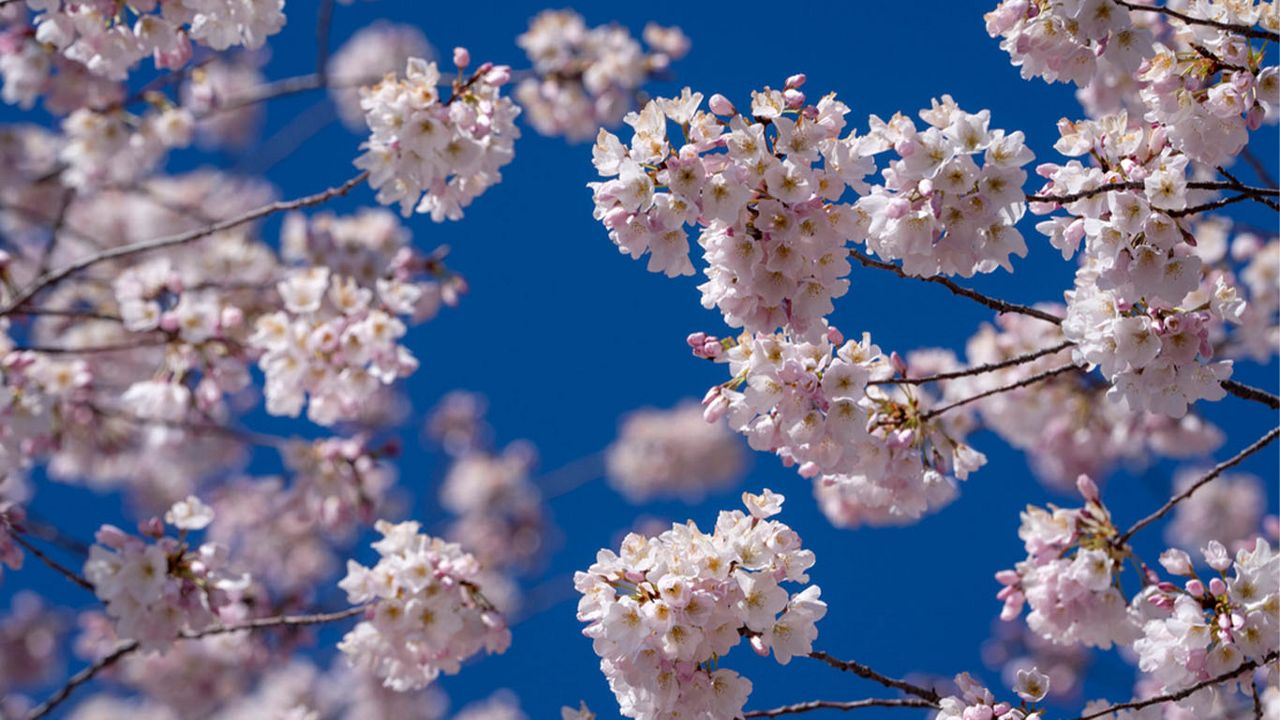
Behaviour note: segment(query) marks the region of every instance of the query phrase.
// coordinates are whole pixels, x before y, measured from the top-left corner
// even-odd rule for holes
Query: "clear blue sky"
[[[682,338],[693,330],[723,331],[718,315],[700,308],[696,277],[669,280],[618,253],[592,215],[590,149],[525,131],[503,181],[475,202],[463,221],[438,226],[422,215],[409,220],[419,246],[452,245],[451,266],[466,274],[472,290],[459,307],[412,331],[408,343],[422,366],[402,387],[415,408],[400,466],[402,484],[419,498],[414,513],[429,517],[441,458],[416,446],[421,414],[452,388],[485,392],[499,442],[525,438],[536,444],[546,471],[598,450],[612,440],[618,415],[642,405],[669,406],[723,380],[723,368],[691,358]],[[689,56],[674,65],[677,82],[654,88],[663,93],[686,84],[707,94],[720,91],[743,106],[750,90],[805,71],[811,97],[835,90],[851,108],[850,123],[865,129],[867,114],[912,113],[947,92],[966,110],[991,109],[993,127],[1023,130],[1039,160],[1052,158],[1058,118],[1081,116],[1069,87],[1024,81],[982,26],[992,2],[579,2],[589,24],[618,20],[638,34],[647,20],[681,25],[694,42]],[[999,686],[998,675],[984,670],[978,650],[999,610],[993,573],[1022,558],[1017,515],[1024,505],[1054,500],[1031,477],[1023,457],[984,432],[973,439],[990,463],[963,485],[959,501],[910,528],[834,530],[817,513],[808,483],[767,455],[756,458],[747,488],[770,487],[789,496],[784,516],[818,554],[813,576],[830,608],[815,646],[894,675],[921,670],[947,676],[966,669]],[[558,717],[558,707],[584,699],[605,718],[616,708],[570,600],[517,627],[509,653],[473,663],[441,683],[457,708],[502,686],[514,689],[531,718]],[[849,295],[838,301],[834,321],[849,336],[868,330],[885,350],[938,346],[957,349],[991,313],[934,287],[899,281],[878,271],[854,268]],[[333,46],[378,16],[416,24],[442,53],[465,44],[475,59],[527,66],[514,40],[542,5],[523,2],[443,3],[387,0],[336,7]],[[637,510],[598,481],[551,503],[564,537],[545,574],[565,582],[641,512],[710,526],[717,509],[736,506],[736,489],[692,508],[672,503]],[[784,669],[740,647],[725,661],[757,684],[748,708],[762,708],[807,699],[856,699],[885,691],[801,658]],[[269,177],[287,198],[313,192],[350,178],[360,138],[334,124],[271,170]],[[1018,272],[974,280],[970,284],[1016,302],[1060,300],[1074,270],[1026,223],[1029,257],[1014,264]],[[270,78],[309,72],[314,63],[314,2],[289,1],[289,26],[271,42]],[[1139,478],[1124,474],[1111,478],[1103,493],[1124,525],[1160,504],[1172,467],[1160,465]],[[41,485],[33,508],[83,538],[107,516],[89,492]],[[1276,417],[1259,406],[1231,398],[1200,409],[1229,433],[1225,454],[1251,443]],[[16,588],[33,586],[78,601],[83,598],[32,561],[28,570],[5,575],[0,588],[0,608]],[[1100,658],[1087,697],[1128,698],[1127,666],[1113,653]],[[309,95],[277,101],[269,107],[267,136],[321,98]],[[1238,369],[1238,380],[1275,388],[1275,364]],[[1245,463],[1275,485],[1275,447]],[[1277,157],[1275,128],[1266,128],[1256,145],[1260,157]],[[595,338],[591,355],[569,353],[570,338],[586,332]],[[373,193],[363,187],[335,208],[373,204]],[[1271,228],[1274,217],[1245,208],[1250,221]],[[1149,532],[1139,543],[1153,557],[1159,534]],[[264,429],[295,427],[260,418]]]

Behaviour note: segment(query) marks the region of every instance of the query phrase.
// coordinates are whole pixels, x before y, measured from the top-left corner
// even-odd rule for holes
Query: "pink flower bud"
[[[120,549],[124,547],[128,540],[129,536],[121,529],[112,525],[103,524],[95,534],[95,542],[101,545],[114,549]]]
[[[688,335],[686,341],[689,346],[693,348],[697,348],[703,345],[707,339],[707,334],[704,332],[696,332]]]
[[[803,106],[805,102],[805,94],[799,90],[789,89],[784,91],[783,96],[787,107],[791,109],[797,109]]]
[[[786,89],[795,89],[803,86],[807,79],[806,75],[802,73],[794,74],[787,78],[784,87]]]
[[[828,328],[827,333],[827,337],[828,341],[835,345],[840,345],[844,343],[844,335],[835,327],[833,326]]]
[[[713,359],[717,358],[723,351],[723,347],[716,339],[708,339],[701,348],[702,354],[705,358]]]
[[[1209,587],[1210,593],[1215,596],[1225,595],[1227,592],[1227,587],[1224,581],[1221,578],[1215,577],[1210,580]]]
[[[459,69],[465,69],[470,63],[471,59],[469,51],[463,47],[455,47],[453,51],[453,64]]]
[[[896,220],[902,218],[909,212],[911,207],[910,202],[905,199],[900,197],[896,197],[888,203],[885,212],[887,218]]]
[[[1160,564],[1171,574],[1182,576],[1189,576],[1193,574],[1193,566],[1189,555],[1184,551],[1177,549],[1169,549],[1162,553],[1159,558]]]
[[[764,643],[761,635],[752,635],[750,639],[750,644],[753,650],[760,656],[767,656],[769,653],[769,649]]]
[[[1081,474],[1077,479],[1076,486],[1081,495],[1086,501],[1100,504],[1100,497],[1099,490],[1095,482],[1085,474]]]
[[[1192,579],[1187,581],[1184,586],[1187,592],[1194,597],[1199,598],[1203,596],[1205,592],[1204,584],[1199,579]]]
[[[138,530],[140,534],[158,539],[164,535],[164,525],[161,519],[157,517],[152,517],[138,522]]]
[[[509,82],[511,75],[511,70],[510,66],[502,65],[495,66],[484,75],[485,82],[492,85],[499,86]]]
[[[733,115],[737,112],[735,107],[731,101],[721,94],[717,93],[712,95],[709,101],[709,107],[714,114],[719,115]]]

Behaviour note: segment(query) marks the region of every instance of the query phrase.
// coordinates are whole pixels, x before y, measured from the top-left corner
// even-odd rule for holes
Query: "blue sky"
[[[417,445],[420,417],[448,390],[462,388],[486,393],[498,442],[524,438],[536,445],[546,471],[601,449],[614,437],[618,415],[642,405],[669,406],[724,379],[723,368],[691,358],[682,340],[691,330],[724,331],[718,315],[699,306],[698,277],[670,280],[619,254],[592,216],[590,147],[539,136],[527,127],[503,182],[475,201],[462,222],[438,225],[419,215],[409,221],[419,247],[452,246],[450,265],[468,277],[471,290],[460,306],[411,331],[408,343],[423,364],[402,387],[414,408],[399,466],[402,486],[418,498],[413,514],[430,518],[441,457]],[[981,23],[992,2],[578,3],[589,24],[618,21],[638,33],[647,21],[681,25],[694,42],[689,56],[674,65],[676,81],[651,88],[659,94],[687,85],[706,94],[720,92],[743,105],[751,90],[804,71],[810,97],[834,90],[851,109],[850,124],[865,129],[867,114],[913,113],[947,92],[966,110],[991,109],[993,127],[1024,131],[1039,161],[1052,158],[1057,119],[1082,115],[1069,87],[1022,79]],[[972,439],[990,462],[964,485],[956,504],[907,528],[835,530],[817,513],[808,483],[767,455],[756,458],[746,488],[770,487],[789,496],[783,516],[818,554],[813,576],[830,608],[815,646],[895,675],[922,670],[947,677],[965,669],[999,684],[998,675],[984,670],[978,650],[999,610],[993,573],[1022,558],[1017,515],[1024,505],[1055,500],[1031,478],[1023,456],[985,432]],[[583,699],[607,718],[616,708],[570,600],[518,626],[509,653],[474,663],[441,683],[457,708],[502,686],[514,689],[531,718],[552,717],[559,707]],[[867,330],[885,350],[938,346],[957,349],[991,312],[953,297],[942,288],[901,281],[879,271],[857,268],[832,320],[850,337]],[[416,24],[440,51],[465,44],[476,60],[528,66],[513,40],[542,5],[522,2],[442,3],[387,0],[336,7],[333,46],[376,17]],[[738,490],[715,495],[700,505],[629,506],[599,481],[551,502],[563,536],[543,578],[564,583],[641,513],[710,525],[718,509],[735,507]],[[853,699],[887,692],[804,659],[780,668],[742,647],[723,662],[756,681],[749,709],[808,699]],[[360,139],[334,123],[268,172],[283,196],[296,198],[350,178]],[[1074,270],[1025,222],[1030,254],[1006,272],[968,284],[1014,302],[1060,301]],[[118,521],[118,498],[101,504],[85,490],[41,484],[33,510],[84,538],[102,521]],[[310,72],[315,53],[314,2],[290,1],[288,28],[273,40],[269,78]],[[1110,479],[1103,493],[1122,526],[1147,513],[1166,498],[1171,466],[1159,465],[1139,477],[1123,473]],[[1231,398],[1200,409],[1229,434],[1220,458],[1253,441],[1276,417],[1259,406]],[[0,583],[0,608],[17,588],[32,587],[79,603],[79,593],[34,563]],[[1099,658],[1087,697],[1129,698],[1123,663],[1114,653]],[[313,93],[271,103],[264,138],[322,99]],[[1275,388],[1275,363],[1263,368],[1240,365],[1236,378]],[[1244,465],[1274,483],[1277,454],[1273,446]],[[1276,130],[1272,126],[1255,135],[1258,156],[1277,157]],[[333,206],[346,211],[374,202],[372,192],[363,187]],[[177,157],[175,167],[236,161],[235,157]],[[1240,217],[1273,228],[1274,216],[1239,206]],[[1147,532],[1138,545],[1147,557],[1158,553],[1159,532]],[[294,432],[298,425],[258,418],[260,429]],[[575,352],[572,337],[593,336],[590,353]]]

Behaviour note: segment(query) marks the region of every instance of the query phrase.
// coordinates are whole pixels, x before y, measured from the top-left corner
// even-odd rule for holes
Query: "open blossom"
[[[866,222],[866,247],[885,260],[902,260],[903,271],[917,276],[986,274],[1000,267],[1012,272],[1009,255],[1025,256],[1028,248],[1015,226],[1026,210],[1022,188],[1027,174],[1020,167],[1034,159],[1020,131],[1011,133],[989,128],[990,114],[986,109],[975,114],[962,111],[948,95],[919,114],[930,126],[921,132],[907,117],[899,113],[886,122],[872,118],[872,134],[881,141],[874,153],[892,148],[900,156],[883,171],[884,185],[876,185],[853,206],[861,222]]]
[[[1078,484],[1087,501],[1083,508],[1074,509],[1029,507],[1023,514],[1019,534],[1029,555],[1013,569],[999,572],[995,578],[1004,586],[997,597],[1005,602],[1000,618],[1007,621],[1017,619],[1025,603],[1032,607],[1026,621],[1030,629],[1051,641],[1064,644],[1077,643],[1105,649],[1116,643],[1128,644],[1138,636],[1137,622],[1128,610],[1126,598],[1117,588],[1114,578],[1122,568],[1122,559],[1109,542],[1116,532],[1109,513],[1098,498],[1096,485],[1086,476],[1081,476]]]
[[[381,557],[372,569],[349,560],[347,576],[339,584],[353,604],[370,603],[365,618],[344,636],[338,647],[354,665],[382,677],[385,687],[400,691],[424,688],[441,674],[457,674],[461,662],[483,650],[492,653],[503,653],[511,641],[505,620],[493,607],[476,581],[481,569],[475,558],[456,545],[422,534],[418,522],[391,523],[379,520],[375,527],[384,537],[372,544]]]
[[[985,457],[964,441],[973,424],[969,410],[964,406],[935,417],[928,413],[938,401],[927,390],[887,384],[896,374],[892,363],[865,333],[861,341],[844,341],[834,328],[814,342],[802,342],[784,333],[745,336],[718,358],[728,364],[733,380],[710,391],[704,401],[708,421],[727,416],[730,426],[744,434],[753,449],[776,453],[787,466],[795,465],[802,477],[813,478],[822,511],[837,526],[909,523],[955,498],[955,483],[986,463]],[[956,369],[954,356],[913,358],[921,375]]]
[[[220,621],[220,610],[232,603],[238,594],[249,587],[250,576],[232,574],[227,566],[226,549],[211,542],[193,548],[176,538],[164,536],[151,543],[106,524],[98,532],[84,567],[84,576],[93,586],[94,592],[106,605],[106,612],[114,621],[116,634],[123,639],[135,639],[148,649],[165,649],[185,630],[199,630]],[[182,520],[190,508],[190,501],[184,501],[167,513],[179,528],[192,525]]]
[[[669,410],[643,409],[636,411],[623,418],[617,439],[606,450],[605,460],[607,475],[611,484],[633,502],[640,502],[653,497],[671,495],[695,501],[707,492],[726,487],[740,479],[747,461],[742,443],[722,420],[711,424],[704,420],[701,407],[695,402],[686,401]]]
[[[501,178],[500,169],[514,158],[514,140],[520,136],[514,121],[521,110],[499,92],[510,77],[510,67],[482,64],[468,78],[455,80],[448,99],[440,96],[441,74],[435,63],[411,57],[402,80],[390,75],[371,88],[361,88],[361,104],[371,133],[354,165],[370,172],[369,183],[378,191],[377,200],[384,205],[398,204],[406,217],[414,212],[429,213],[434,221],[461,219],[465,207]]]
[[[623,540],[619,553],[601,549],[594,564],[585,572],[575,573],[574,584],[581,594],[577,617],[589,626],[583,632],[590,638],[624,717],[647,719],[670,717],[675,710],[693,717],[726,718],[739,716],[751,690],[751,682],[728,668],[711,669],[710,662],[723,657],[745,637],[760,656],[771,653],[783,665],[795,656],[809,653],[817,632],[815,623],[827,613],[816,584],[793,593],[783,583],[808,583],[807,569],[814,563],[813,552],[801,548],[799,536],[785,524],[768,518],[779,511],[783,498],[766,490],[763,496],[743,495],[751,515],[738,510],[721,512],[711,535],[703,532],[691,521],[651,538],[631,533]]]
[[[1146,619],[1141,636],[1134,644],[1139,668],[1157,683],[1161,692],[1173,692],[1237,668],[1247,660],[1259,661],[1280,647],[1280,559],[1268,542],[1259,537],[1253,546],[1240,549],[1233,558],[1222,544],[1212,540],[1202,551],[1213,573],[1206,582],[1185,563],[1165,562],[1181,574],[1192,574],[1182,589],[1170,583],[1161,583],[1147,596]],[[1179,703],[1188,708],[1204,710],[1211,706],[1219,689],[1210,687]]]
[[[422,58],[429,62],[435,60],[436,52],[422,32],[413,26],[379,21],[358,30],[333,54],[328,70],[331,86],[329,92],[342,123],[353,131],[365,130],[365,115],[361,104],[360,87],[373,85],[386,75],[402,72],[410,58]]]
[[[595,136],[599,128],[616,126],[631,108],[638,89],[649,77],[666,69],[670,62],[688,51],[689,43],[678,28],[646,27],[644,39],[652,48],[648,51],[621,26],[609,25],[588,28],[582,16],[570,10],[545,10],[531,20],[528,30],[515,40],[533,63],[534,76],[520,81],[514,93],[534,128],[543,135],[563,135],[571,141],[584,141]]]

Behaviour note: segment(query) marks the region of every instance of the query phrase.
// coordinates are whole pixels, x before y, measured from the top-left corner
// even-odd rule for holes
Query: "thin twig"
[[[1201,487],[1263,448],[1280,436],[1280,428],[1273,428],[1264,436],[1231,458],[1217,465],[1209,472],[1180,493],[1170,498],[1161,508],[1138,521],[1114,541],[1115,546],[1123,546],[1135,533],[1159,519],[1170,511],[1179,503],[1188,498]]]
[[[243,624],[212,627],[197,631],[185,631],[177,639],[198,639],[208,636],[246,630],[255,630],[279,627],[293,627],[313,625],[339,621],[361,613],[366,609],[362,605],[337,612],[295,616],[277,616],[256,619]],[[129,641],[119,646],[110,653],[74,675],[67,682],[27,716],[27,720],[38,720],[46,715],[62,702],[78,687],[86,683],[99,673],[140,648],[138,641]]]
[[[1241,24],[1225,23],[1209,19],[1190,16],[1164,6],[1134,4],[1126,0],[1112,0],[1118,5],[1132,11],[1142,11],[1159,13],[1179,20],[1190,25],[1202,25],[1232,32],[1251,38],[1280,42],[1280,34],[1267,30]]]
[[[1241,155],[1251,167],[1259,180],[1268,185],[1275,187],[1276,183],[1262,161],[1246,146],[1241,150]]]
[[[578,458],[535,479],[534,483],[542,492],[543,499],[548,500],[562,496],[600,477],[603,473],[603,452],[595,452],[588,455]]]
[[[1024,364],[1035,360],[1073,347],[1075,343],[1071,341],[1064,341],[1059,344],[1020,355],[1001,361],[975,366],[961,370],[914,378],[897,378],[869,382],[868,385],[920,385],[932,382],[947,380],[983,374]]]
[[[317,11],[316,32],[316,42],[317,46],[316,61],[316,71],[322,85],[327,83],[330,51],[330,30],[334,5],[333,0],[321,0]]]
[[[1263,198],[1244,194],[1240,194],[1194,206],[1189,206],[1180,210],[1171,211],[1166,214],[1173,218],[1179,218],[1223,208],[1236,203],[1251,199],[1255,199],[1266,204],[1270,205],[1271,203]]]
[[[855,249],[850,249],[850,256],[859,261],[862,265],[892,272],[902,278],[910,279],[942,285],[955,294],[975,301],[1000,313],[1015,313],[1037,318],[1055,324],[1061,324],[1063,319],[1033,307],[1017,304],[994,298],[961,286],[942,276],[922,277],[908,274],[900,267],[892,263],[876,260]]]
[[[99,263],[187,243],[277,213],[321,204],[335,197],[346,195],[369,176],[366,170],[340,185],[315,194],[288,201],[276,201],[233,218],[175,235],[119,246],[70,263],[60,268],[41,275],[22,291],[0,311],[0,316],[6,316],[20,307],[41,291],[56,284],[69,276]]]
[[[63,193],[57,213],[53,220],[50,230],[49,242],[43,248],[36,272],[37,276],[47,271],[57,245],[59,233],[64,225],[75,195],[75,188],[67,188]]]
[[[95,592],[94,586],[82,576],[53,559],[33,545],[18,533],[12,533],[11,536],[14,541],[49,567],[77,585],[93,593]]]
[[[1255,720],[1264,720],[1264,712],[1261,698],[1258,691],[1257,684],[1255,679],[1251,679],[1250,687],[1253,705],[1254,716]]]
[[[854,701],[827,701],[817,700],[797,703],[766,710],[749,711],[744,714],[745,718],[765,717],[769,718],[792,714],[808,713],[815,710],[826,709],[848,711],[862,708],[879,707],[924,708],[937,708],[936,704],[924,700],[914,699],[866,699]]]
[[[919,686],[906,681],[888,677],[873,670],[869,667],[854,661],[837,659],[822,651],[813,651],[807,656],[825,663],[836,669],[853,673],[865,679],[871,680],[889,688],[896,689],[936,705],[940,699],[939,694],[932,689]]]
[[[1067,204],[1108,192],[1126,190],[1142,190],[1146,185],[1141,181],[1114,181],[1089,189],[1067,194],[1026,195],[1025,199],[1029,202]],[[1220,191],[1235,190],[1250,196],[1269,197],[1280,196],[1280,189],[1272,187],[1261,187],[1249,186],[1237,181],[1191,181],[1186,184],[1187,189]]]
[[[1261,661],[1251,660],[1244,663],[1235,669],[1196,684],[1182,690],[1153,697],[1148,699],[1117,704],[1079,717],[1073,720],[1091,720],[1105,716],[1118,711],[1138,709],[1152,705],[1184,699],[1205,688],[1227,681],[1275,661],[1280,655],[1277,651],[1271,651]]]
[[[1037,383],[1064,373],[1084,370],[1080,367],[1073,364],[1063,366],[1033,375],[1013,383],[995,388],[954,402],[944,406],[923,413],[920,417],[920,421],[926,421],[943,414],[951,410],[990,396],[1007,392]]]

